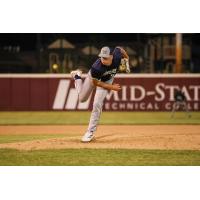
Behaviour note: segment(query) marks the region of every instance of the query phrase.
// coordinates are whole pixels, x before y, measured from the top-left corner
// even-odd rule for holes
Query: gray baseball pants
[[[96,92],[94,98],[93,107],[87,131],[93,132],[96,131],[100,116],[102,112],[103,102],[105,98],[108,93],[108,90],[105,89],[100,87],[96,87]],[[84,102],[88,99],[92,92],[95,87],[93,84],[90,72],[89,72],[84,82],[82,81],[84,80],[80,79],[75,80],[75,87],[78,93],[79,99],[80,102]],[[112,84],[114,78],[111,79],[107,81],[105,82],[108,83]]]

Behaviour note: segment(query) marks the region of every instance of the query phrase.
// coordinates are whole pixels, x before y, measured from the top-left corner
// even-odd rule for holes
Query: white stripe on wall
[[[65,102],[69,88],[70,84],[70,80],[60,80],[56,95],[54,101],[53,105],[53,109],[63,109],[64,107]]]
[[[119,78],[200,78],[200,73],[196,73],[178,74],[179,73],[171,74],[145,74],[141,73],[139,74],[118,74],[114,77]],[[0,78],[70,78],[71,80],[71,75],[69,74],[0,74]],[[82,74],[82,77],[87,77],[87,74]]]
[[[77,89],[70,89],[70,90],[66,104],[65,109],[76,109],[76,107],[78,100],[78,94],[76,90]]]

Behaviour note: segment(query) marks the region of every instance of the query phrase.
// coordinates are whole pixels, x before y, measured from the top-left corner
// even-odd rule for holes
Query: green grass
[[[66,137],[66,135],[60,134],[42,134],[38,135],[30,134],[25,135],[27,134],[11,135],[7,135],[9,134],[3,135],[1,133],[0,138],[0,144],[5,143],[20,142],[36,140],[40,140],[53,138],[57,138]]]
[[[70,125],[77,125],[81,124],[85,125],[89,123],[88,122],[90,117],[90,112],[71,112],[65,111],[67,112],[0,112],[0,125]],[[173,119],[170,118],[171,112],[103,112],[101,117],[100,124],[104,124],[108,125],[113,124],[124,125],[147,124],[200,124],[200,112],[193,112],[191,118],[187,118],[186,114],[183,112],[179,112],[175,113],[175,115]]]
[[[7,149],[0,149],[0,165],[3,166],[67,166],[200,166],[200,151],[194,151],[154,150],[130,150],[120,149],[116,150],[112,149],[76,149],[54,150],[46,150],[26,151],[22,151]]]
[[[71,149],[57,150],[55,149],[43,150],[23,151],[8,149],[0,149],[0,166],[38,166],[36,165],[44,166],[187,166],[200,165],[200,151],[186,151],[164,150],[138,150],[116,149]],[[123,125],[164,124],[177,124],[200,125],[200,112],[193,112],[191,118],[188,118],[184,112],[177,112],[172,120],[170,117],[171,112],[103,112],[101,117],[100,124],[112,125]],[[90,112],[67,112],[0,112],[0,125],[76,125],[83,124],[87,125],[90,117]],[[55,138],[62,137],[66,137],[66,135],[58,134],[43,134],[37,135],[31,134],[9,135],[11,136],[1,134],[0,139],[0,143],[16,142],[20,142],[41,139]]]

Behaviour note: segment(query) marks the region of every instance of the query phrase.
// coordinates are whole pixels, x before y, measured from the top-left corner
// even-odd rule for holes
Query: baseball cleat
[[[71,73],[70,73],[73,79],[74,78],[75,80],[76,76],[77,76],[81,78],[82,72],[82,71],[78,69],[78,70],[71,71]]]
[[[88,130],[82,138],[81,141],[84,142],[89,142],[93,140],[94,139],[94,135],[93,132],[90,132]]]

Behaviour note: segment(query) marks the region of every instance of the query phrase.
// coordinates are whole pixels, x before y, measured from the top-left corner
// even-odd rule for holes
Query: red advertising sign
[[[116,80],[120,82],[122,86],[122,91],[118,93],[112,91],[107,95],[104,106],[106,110],[117,110],[152,111],[168,111],[172,110],[172,107],[174,100],[175,89],[179,89],[183,91],[186,97],[188,103],[188,107],[192,110],[196,111],[200,110],[200,78],[184,77],[175,77],[169,76],[171,77],[167,77],[161,76],[163,77],[148,75],[142,76],[136,76],[124,78],[120,78]]]
[[[120,84],[122,88],[121,92],[109,91],[105,99],[103,109],[107,111],[171,111],[174,100],[174,93],[176,89],[182,90],[185,94],[189,109],[193,111],[200,111],[200,75],[183,74],[177,75],[170,75],[138,74],[136,75],[117,75],[114,82]],[[0,75],[0,110],[44,110],[61,110],[65,111],[70,110],[92,110],[93,101],[95,90],[87,101],[83,103],[78,103],[78,96],[72,80],[69,75],[57,75]]]

